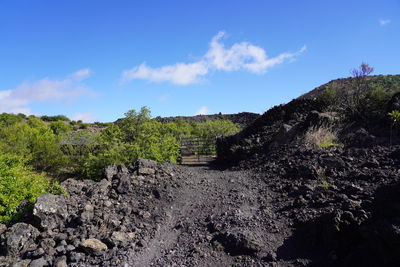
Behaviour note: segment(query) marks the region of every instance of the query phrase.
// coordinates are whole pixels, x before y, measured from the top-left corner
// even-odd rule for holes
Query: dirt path
[[[179,192],[167,213],[167,219],[158,229],[153,239],[149,241],[141,251],[132,253],[130,265],[137,266],[224,266],[241,265],[256,266],[276,258],[273,252],[282,245],[285,237],[289,235],[287,221],[281,220],[276,216],[272,206],[273,193],[259,183],[251,174],[238,171],[225,171],[213,169],[206,167],[184,167],[185,183],[179,188]]]

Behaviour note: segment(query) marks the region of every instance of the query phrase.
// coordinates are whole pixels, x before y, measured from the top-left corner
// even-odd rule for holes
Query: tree
[[[352,76],[352,85],[348,90],[343,93],[344,101],[343,103],[345,111],[349,113],[350,117],[358,117],[362,116],[361,112],[362,108],[361,101],[366,94],[368,93],[368,89],[367,76],[373,72],[374,68],[367,64],[363,62],[359,67],[352,70],[350,72]]]

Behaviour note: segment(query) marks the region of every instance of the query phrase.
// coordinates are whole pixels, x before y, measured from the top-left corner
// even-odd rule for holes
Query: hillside
[[[203,122],[211,120],[211,121],[218,120],[228,120],[239,125],[242,129],[243,128],[249,125],[256,119],[260,116],[260,114],[247,112],[239,112],[241,113],[233,114],[223,114],[219,113],[219,114],[204,115],[188,116],[166,117],[156,117],[155,120],[165,123],[171,122],[179,120],[185,120],[189,122]]]
[[[60,183],[67,195],[43,194],[18,222],[0,226],[0,266],[316,266],[397,266],[400,262],[399,208],[400,198],[400,128],[395,110],[400,112],[400,94],[392,82],[393,76],[373,76],[366,79],[379,79],[383,87],[377,91],[368,85],[356,103],[361,106],[341,105],[341,99],[336,95],[327,99],[321,89],[287,103],[272,108],[251,123],[237,134],[220,138],[217,143],[218,162],[209,166],[190,167],[141,159],[125,164],[113,164],[103,169],[99,181],[68,179]],[[352,83],[347,79],[340,80],[344,90],[353,91]],[[387,112],[393,110],[392,117]]]
[[[350,90],[354,81],[354,78],[341,78],[339,79],[333,80],[314,89],[306,93],[299,97],[301,99],[310,99],[315,98],[322,94],[327,88],[331,88],[338,91],[340,95],[345,91]],[[400,91],[400,75],[375,75],[367,77],[367,83],[370,88],[383,88],[386,90],[393,92]]]

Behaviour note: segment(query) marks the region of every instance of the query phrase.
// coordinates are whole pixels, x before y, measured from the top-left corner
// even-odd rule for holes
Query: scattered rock
[[[99,252],[104,251],[108,249],[107,245],[100,241],[100,240],[93,238],[89,239],[87,239],[82,242],[81,241],[80,247],[86,252],[90,254],[96,254]]]
[[[132,241],[133,238],[135,238],[136,234],[131,232],[127,233],[123,232],[119,232],[117,231],[112,233],[109,239],[109,242],[114,246],[124,246],[128,243]]]
[[[36,248],[35,240],[39,236],[39,232],[36,228],[29,224],[23,223],[16,223],[8,229],[5,235],[6,246],[5,247],[7,254],[15,254],[19,252],[24,251],[30,248]]]
[[[50,230],[58,227],[64,224],[68,216],[67,206],[65,202],[64,196],[48,194],[44,194],[39,196],[33,210],[33,214],[35,218],[39,223],[41,228]]]

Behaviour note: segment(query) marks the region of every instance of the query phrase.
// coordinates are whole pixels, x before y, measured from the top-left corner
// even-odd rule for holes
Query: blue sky
[[[400,74],[400,0],[352,1],[283,0],[279,1],[258,0],[202,1],[188,0],[104,1],[100,0],[36,1],[5,0],[0,2],[0,112],[20,112],[39,115],[52,115],[63,114],[75,119],[82,119],[86,121],[113,121],[121,117],[127,110],[148,106],[154,116],[194,115],[200,113],[235,113],[245,111],[262,113],[272,106],[286,102],[330,80],[349,76],[349,71],[364,61],[375,67],[375,74]]]

